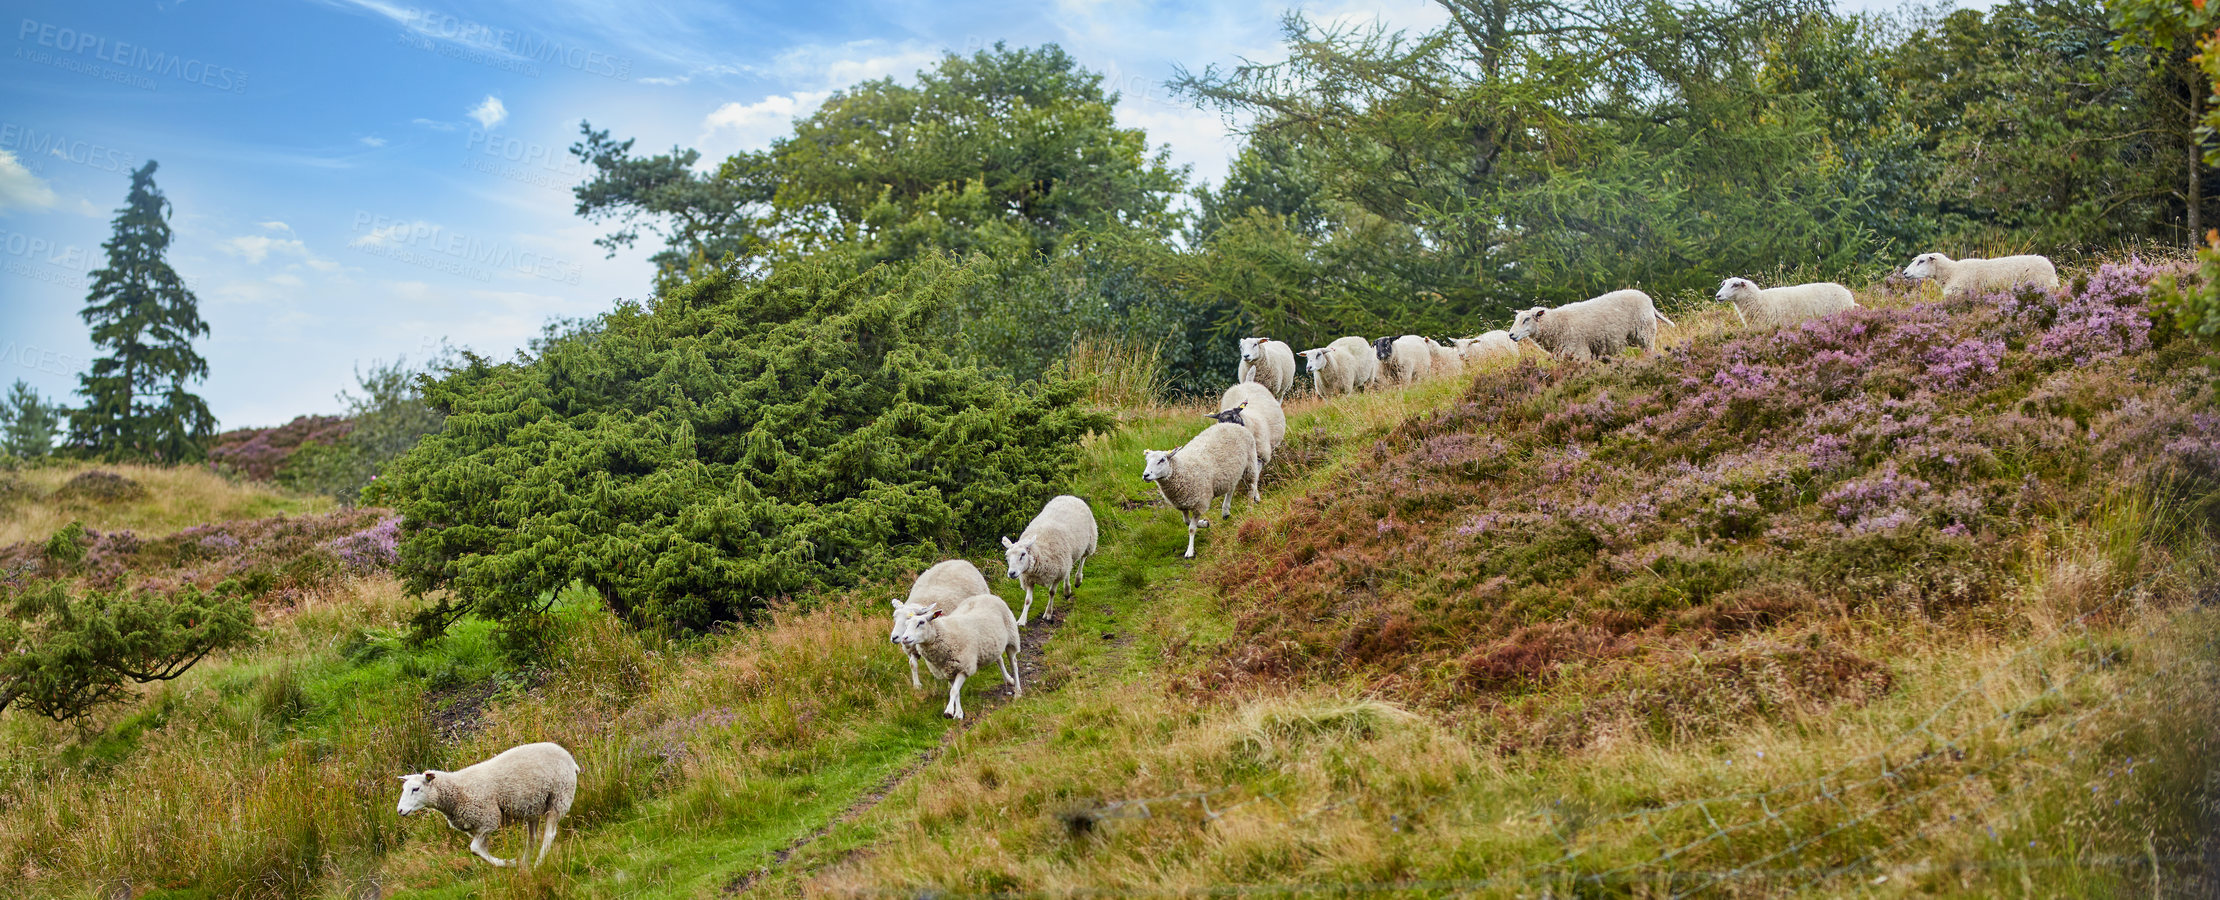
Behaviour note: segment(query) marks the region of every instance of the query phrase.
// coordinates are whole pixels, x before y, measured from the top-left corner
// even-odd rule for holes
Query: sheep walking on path
[[[2045,289],[2055,289],[2059,284],[2054,264],[2048,258],[2038,255],[2019,255],[1988,259],[1973,258],[1954,260],[1942,253],[1926,253],[1915,257],[1903,272],[1908,277],[1918,279],[1933,278],[1939,283],[1945,296],[1959,293],[2009,289],[2026,284]]]
[[[1083,582],[1085,561],[1098,550],[1098,528],[1090,507],[1077,496],[1061,495],[1050,500],[1015,541],[1003,536],[1008,575],[1019,583],[1025,593],[1024,611],[1015,619],[1019,626],[1027,624],[1035,586],[1047,586],[1049,590],[1044,620],[1053,618],[1056,585],[1061,584],[1067,604],[1077,583]]]
[[[1658,323],[1674,324],[1657,310],[1650,296],[1638,290],[1626,289],[1554,308],[1535,307],[1519,312],[1507,336],[1514,341],[1532,339],[1544,349],[1560,357],[1577,360],[1614,357],[1628,346],[1649,349],[1655,346]]]
[[[901,644],[899,638],[908,619],[935,603],[941,603],[953,609],[971,597],[992,592],[987,580],[977,567],[965,560],[955,559],[937,563],[917,578],[906,600],[893,599],[893,628],[889,639],[903,649],[909,663],[913,689],[923,689],[918,674],[919,660],[914,648]]]
[[[1261,501],[1256,485],[1261,471],[1253,435],[1245,426],[1223,423],[1211,425],[1185,445],[1173,450],[1145,450],[1144,480],[1156,484],[1164,498],[1181,513],[1189,531],[1184,558],[1193,558],[1196,529],[1209,526],[1208,508],[1222,496],[1224,516],[1230,518],[1233,494],[1245,489],[1254,503]]]
[[[440,813],[453,829],[471,835],[470,851],[492,864],[505,867],[523,862],[537,831],[540,845],[536,861],[543,861],[556,835],[558,821],[568,812],[575,797],[579,768],[571,754],[558,744],[542,742],[513,747],[485,761],[451,772],[432,770],[399,777],[404,783],[398,806],[399,815],[407,816],[427,807]],[[485,848],[486,839],[502,826],[523,821],[528,835],[515,860],[498,859]]]
[[[961,688],[966,679],[974,675],[989,657],[994,660],[1012,686],[1012,696],[1022,696],[1018,657],[1021,647],[1021,631],[1006,602],[991,593],[965,599],[955,610],[941,604],[933,604],[912,619],[897,641],[915,649],[935,677],[950,682],[949,698],[942,713],[945,717],[962,720]]]
[[[1204,414],[1207,419],[1245,426],[1256,439],[1260,466],[1269,465],[1274,452],[1284,440],[1287,430],[1284,406],[1255,383],[1242,383],[1228,388],[1221,397],[1219,412]]]
[[[1825,282],[1762,289],[1749,279],[1735,277],[1724,280],[1717,294],[1717,299],[1732,304],[1743,324],[1754,327],[1772,327],[1793,324],[1834,314],[1857,306],[1851,291],[1840,284]]]
[[[1243,338],[1240,343],[1241,361],[1237,371],[1236,383],[1257,383],[1265,388],[1276,398],[1285,398],[1293,388],[1295,372],[1294,351],[1287,343],[1262,337]]]

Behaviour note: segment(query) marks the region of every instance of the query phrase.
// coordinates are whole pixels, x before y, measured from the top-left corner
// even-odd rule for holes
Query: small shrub
[[[110,504],[146,499],[149,495],[148,490],[136,481],[119,474],[103,470],[89,470],[73,477],[53,494],[57,501],[99,504]]]

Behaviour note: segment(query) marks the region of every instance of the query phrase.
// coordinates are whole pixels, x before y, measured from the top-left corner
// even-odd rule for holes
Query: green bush
[[[540,612],[560,588],[580,581],[636,626],[693,630],[749,613],[771,598],[845,586],[926,565],[960,546],[975,549],[1021,525],[1069,480],[1081,436],[1108,427],[1107,419],[1079,408],[1084,385],[1056,378],[1022,388],[955,361],[932,325],[972,272],[938,259],[856,275],[814,261],[789,266],[758,282],[720,273],[679,287],[645,304],[624,304],[590,329],[544,344],[536,356],[504,366],[474,359],[426,389],[427,400],[447,417],[442,428],[394,463],[364,499],[395,506],[405,515],[399,569],[412,592],[446,591],[418,624],[436,629],[468,609],[501,620]]]

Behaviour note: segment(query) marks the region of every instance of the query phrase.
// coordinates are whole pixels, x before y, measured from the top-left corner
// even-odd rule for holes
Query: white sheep
[[[1098,527],[1089,505],[1077,496],[1061,495],[1050,500],[1015,541],[1003,536],[1008,576],[1018,581],[1025,593],[1025,606],[1016,621],[1021,626],[1027,624],[1035,586],[1049,586],[1048,604],[1043,620],[1053,619],[1056,585],[1061,583],[1068,604],[1075,586],[1083,582],[1085,561],[1098,550]]]
[[[1535,307],[1519,312],[1508,335],[1514,342],[1531,338],[1544,349],[1559,356],[1577,360],[1613,357],[1628,346],[1649,349],[1655,345],[1657,324],[1673,325],[1656,308],[1650,296],[1638,290],[1625,289],[1554,308]]]
[[[1428,348],[1432,356],[1432,376],[1438,378],[1452,378],[1461,377],[1464,372],[1464,359],[1458,348],[1441,344],[1428,340]]]
[[[1242,338],[1240,343],[1241,361],[1237,374],[1236,382],[1253,382],[1263,385],[1276,398],[1285,398],[1293,388],[1295,373],[1294,352],[1285,342],[1262,337]]]
[[[1270,463],[1273,453],[1284,440],[1287,428],[1284,408],[1279,401],[1255,383],[1241,383],[1228,388],[1222,395],[1218,412],[1205,414],[1205,418],[1245,426],[1257,440],[1260,467]]]
[[[1303,351],[1313,377],[1314,388],[1322,399],[1335,393],[1348,394],[1371,385],[1378,375],[1378,361],[1369,341],[1361,337],[1351,336],[1338,339],[1324,348]]]
[[[900,644],[898,639],[908,619],[935,603],[949,604],[952,609],[962,601],[974,596],[992,592],[986,578],[976,566],[966,560],[956,559],[937,563],[919,576],[913,584],[907,599],[892,599],[893,613],[893,628],[889,638],[903,649],[909,663],[913,689],[922,689],[923,685],[918,676],[918,657],[913,648]]]
[[[1460,356],[1469,364],[1477,364],[1496,359],[1515,360],[1520,356],[1520,345],[1511,339],[1507,330],[1490,330],[1474,337],[1456,338],[1452,340]]]
[[[536,832],[544,829],[536,861],[543,861],[556,835],[558,820],[568,812],[575,797],[579,768],[571,754],[557,743],[540,742],[513,747],[485,761],[451,772],[432,770],[399,777],[404,783],[398,806],[399,815],[407,816],[427,807],[440,813],[451,827],[472,837],[469,850],[494,865],[505,867],[522,862]],[[498,859],[485,848],[486,839],[504,825],[523,821],[528,835],[515,860]]]
[[[942,712],[946,718],[963,719],[960,689],[988,658],[993,658],[1012,687],[1013,696],[1022,696],[1018,657],[1021,646],[1021,632],[1006,602],[994,594],[981,594],[964,600],[954,608],[936,602],[908,621],[905,631],[895,639],[915,651],[935,677],[951,682],[949,699]]]
[[[1762,289],[1749,279],[1730,277],[1723,282],[1716,296],[1718,300],[1731,303],[1743,325],[1758,327],[1784,326],[1831,315],[1858,306],[1849,289],[1837,283],[1823,282]]]
[[[1903,270],[1907,277],[1918,279],[1935,278],[1941,286],[1944,296],[1962,292],[2009,289],[2021,284],[2028,284],[2045,289],[2055,289],[2059,283],[2053,262],[2041,255],[2019,255],[1989,259],[1974,258],[1954,260],[1941,253],[1926,253],[1916,257]]]
[[[1398,384],[1408,385],[1425,379],[1430,375],[1432,359],[1428,340],[1418,335],[1385,336],[1373,342],[1372,347],[1380,366],[1380,379],[1385,380],[1391,378]]]
[[[1223,515],[1230,518],[1233,494],[1246,488],[1253,504],[1261,500],[1256,486],[1261,470],[1253,434],[1244,426],[1221,423],[1210,426],[1182,447],[1169,451],[1145,450],[1144,480],[1156,484],[1164,498],[1181,513],[1188,528],[1188,542],[1184,557],[1193,558],[1196,529],[1208,526],[1207,511],[1214,501],[1223,496]]]

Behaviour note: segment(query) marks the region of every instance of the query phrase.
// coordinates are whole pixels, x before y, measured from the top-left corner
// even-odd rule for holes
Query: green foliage
[[[208,327],[198,315],[196,298],[164,257],[171,238],[169,203],[152,181],[157,164],[152,160],[134,172],[126,206],[116,212],[113,237],[103,245],[109,264],[91,274],[95,282],[81,315],[92,329],[92,342],[109,354],[94,360],[90,371],[80,375],[79,392],[87,402],[72,414],[72,443],[90,455],[109,460],[184,462],[200,459],[217,422],[204,401],[185,386],[208,375],[206,362],[191,346],[192,339],[208,335]]]
[[[700,151],[673,147],[669,153],[650,157],[632,157],[633,140],[614,141],[607,130],[597,131],[581,121],[582,140],[569,151],[592,168],[595,177],[574,189],[578,215],[595,222],[616,220],[621,227],[595,242],[610,252],[635,245],[642,227],[655,230],[667,245],[650,258],[658,267],[658,281],[669,284],[728,259],[752,266],[769,248],[759,229],[776,184],[765,175],[761,153],[736,156],[713,174],[694,171]]]
[[[903,269],[879,268],[860,275],[808,260],[754,282],[721,272],[678,287],[645,305],[622,305],[585,333],[549,342],[534,359],[497,366],[472,357],[424,394],[446,424],[391,466],[364,499],[396,506],[406,516],[399,569],[412,592],[446,591],[420,624],[435,626],[469,608],[499,620],[532,615],[576,579],[637,625],[698,629],[755,610],[772,597],[847,585],[924,565],[1017,528],[1070,478],[1077,439],[1107,422],[1076,407],[1085,385],[1056,379],[1022,389],[960,363],[939,347],[934,327],[972,271],[931,258]]]
[[[0,401],[0,456],[28,459],[43,458],[51,452],[58,428],[67,410],[55,405],[46,404],[28,383],[19,379],[13,385],[4,401]]]
[[[55,582],[9,593],[9,618],[0,621],[0,711],[14,703],[56,720],[79,719],[98,706],[127,697],[130,685],[177,678],[211,652],[243,643],[253,634],[253,611],[230,582],[207,594],[189,585],[172,596],[122,590],[111,593],[94,590],[74,597],[65,585]]]

